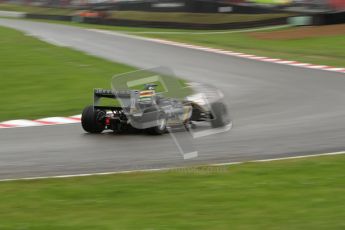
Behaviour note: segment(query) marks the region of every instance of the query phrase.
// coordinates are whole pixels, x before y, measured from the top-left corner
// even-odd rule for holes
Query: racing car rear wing
[[[94,89],[94,106],[97,107],[102,107],[100,106],[99,106],[101,98],[107,98],[118,99],[116,100],[120,101],[121,107],[129,107],[131,104],[131,99],[134,99],[138,97],[138,92],[140,91],[134,90],[120,90],[114,91],[110,89]]]
[[[94,96],[100,98],[104,97],[107,98],[130,98],[132,94],[136,92],[136,91],[129,90],[125,90],[115,91],[108,89],[95,89],[94,92]]]

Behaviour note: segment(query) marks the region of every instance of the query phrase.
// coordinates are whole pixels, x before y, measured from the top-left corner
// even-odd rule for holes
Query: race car
[[[89,133],[100,133],[106,130],[111,130],[118,133],[131,129],[144,130],[153,135],[160,135],[166,133],[168,128],[179,126],[184,127],[187,131],[191,128],[195,128],[197,122],[209,122],[212,128],[217,128],[226,126],[231,122],[228,113],[227,109],[221,98],[217,96],[215,101],[207,99],[207,93],[197,93],[185,97],[181,99],[166,97],[161,93],[155,91],[157,85],[152,83],[143,85],[142,90],[136,90],[128,89],[124,90],[94,89],[94,104],[86,107],[83,111],[81,119],[81,123],[84,130]],[[109,98],[114,99],[114,105],[110,106],[101,106],[99,102],[101,98]],[[215,90],[207,90],[214,94]]]

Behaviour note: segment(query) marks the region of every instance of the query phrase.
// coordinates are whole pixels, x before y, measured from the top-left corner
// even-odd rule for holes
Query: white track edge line
[[[7,179],[0,179],[0,182],[21,181],[35,180],[52,179],[70,178],[79,177],[97,176],[108,175],[126,174],[135,173],[156,172],[173,170],[189,168],[186,166],[184,167],[172,167],[162,168],[148,169],[134,170],[116,171],[106,172],[92,173],[78,174],[60,175],[52,176],[30,177],[19,178]],[[329,156],[345,154],[345,151],[341,151],[339,152],[334,152],[317,154],[303,155],[287,157],[265,159],[248,161],[238,162],[232,162],[220,163],[201,165],[189,166],[192,167],[197,167],[208,166],[212,167],[223,166],[236,165],[246,163],[261,163],[275,161],[295,159],[308,158],[322,156]]]

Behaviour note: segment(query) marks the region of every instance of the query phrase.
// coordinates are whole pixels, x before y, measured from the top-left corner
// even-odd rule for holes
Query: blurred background
[[[340,23],[345,22],[345,1],[341,0],[1,0],[1,6],[0,10],[21,11],[28,13],[27,18],[33,18],[63,20],[112,25],[146,27],[178,28],[197,29],[225,29],[250,27],[279,24],[293,16],[288,22],[301,25],[318,25]],[[227,20],[225,14],[242,14],[242,18],[238,17]],[[251,21],[266,21],[266,23],[241,25],[240,23]],[[210,18],[202,14],[220,14],[217,19],[214,15]],[[214,24],[236,23],[239,25],[216,25]],[[213,24],[213,26],[203,26],[199,24]],[[197,25],[187,25],[187,23],[193,23]],[[247,18],[243,18],[243,14],[247,15]],[[179,14],[166,14],[168,13],[181,13]],[[156,14],[148,14],[153,11]],[[266,14],[266,16],[259,16],[262,14]]]

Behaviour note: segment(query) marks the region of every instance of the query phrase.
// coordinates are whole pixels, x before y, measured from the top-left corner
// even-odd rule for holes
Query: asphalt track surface
[[[207,52],[171,46],[118,35],[110,35],[68,26],[18,20],[0,19],[0,25],[17,29],[51,42],[66,45],[96,56],[142,68],[165,66],[172,68],[177,75],[193,81],[211,83],[223,90],[234,122],[234,127],[230,132],[218,134],[196,139],[192,143],[199,153],[197,158],[184,160],[169,135],[153,136],[138,134],[115,135],[110,133],[99,135],[85,134],[79,124],[7,129],[0,129],[0,179],[87,173],[180,166],[209,163],[217,163],[302,155],[345,150],[345,75],[343,74],[256,61]]]

